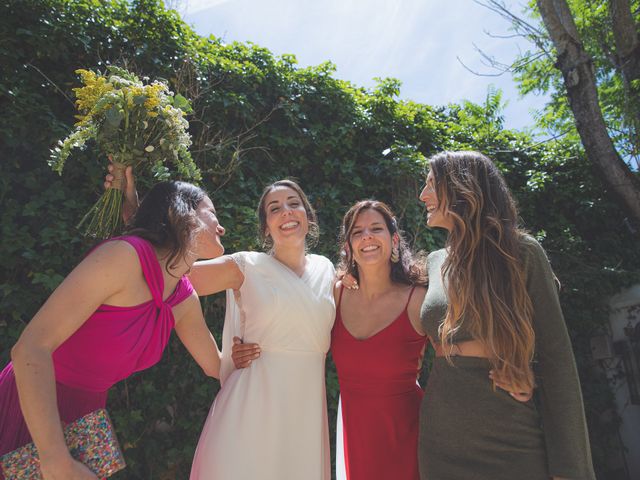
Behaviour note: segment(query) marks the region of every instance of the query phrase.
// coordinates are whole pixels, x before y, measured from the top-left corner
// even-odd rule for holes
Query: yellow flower
[[[84,85],[83,87],[73,89],[76,96],[76,103],[78,110],[82,115],[79,124],[89,120],[90,113],[98,101],[104,94],[113,90],[113,87],[106,78],[88,70],[80,69],[75,72],[79,74]]]
[[[147,100],[145,101],[144,105],[150,116],[153,111],[161,104],[161,99],[160,95],[164,90],[164,86],[157,83],[145,86],[145,95],[147,96]]]

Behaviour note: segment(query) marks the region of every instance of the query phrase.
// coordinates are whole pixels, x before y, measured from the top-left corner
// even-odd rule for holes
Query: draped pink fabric
[[[175,323],[172,308],[191,295],[193,289],[187,277],[182,277],[171,295],[163,301],[164,281],[160,264],[150,243],[138,237],[128,236],[111,239],[126,241],[136,249],[144,275],[153,299],[139,305],[128,307],[101,305],[74,334],[53,353],[59,411],[62,420],[68,423],[98,408],[104,407],[108,390],[112,385],[136,372],[150,367],[159,361],[166,346]],[[31,441],[19,405],[12,364],[10,362],[0,374],[0,456]]]

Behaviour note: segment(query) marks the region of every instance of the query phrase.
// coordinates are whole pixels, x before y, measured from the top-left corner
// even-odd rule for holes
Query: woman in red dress
[[[378,201],[366,200],[357,203],[346,214],[342,222],[343,270],[357,280],[359,288],[354,290],[336,286],[336,319],[332,333],[332,355],[337,368],[341,397],[341,414],[338,418],[336,467],[337,479],[370,480],[396,478],[406,480],[419,479],[417,453],[419,406],[424,393],[416,381],[427,339],[420,323],[420,308],[426,292],[424,265],[416,261],[401,235],[395,217],[387,205]]]

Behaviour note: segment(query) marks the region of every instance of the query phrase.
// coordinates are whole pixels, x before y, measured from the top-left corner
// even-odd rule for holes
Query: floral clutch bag
[[[84,416],[64,427],[64,437],[72,457],[85,465],[100,478],[108,477],[126,466],[123,456],[118,444],[113,427],[105,409],[99,409]],[[0,466],[6,480],[42,480],[39,457],[34,443],[30,443],[0,457]]]

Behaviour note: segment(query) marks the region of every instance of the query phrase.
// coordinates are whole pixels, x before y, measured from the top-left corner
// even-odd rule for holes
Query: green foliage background
[[[73,228],[100,192],[106,159],[93,157],[90,149],[71,158],[61,178],[46,166],[50,148],[72,128],[74,112],[71,89],[78,84],[75,68],[97,69],[113,62],[150,77],[166,77],[174,89],[192,100],[194,112],[190,118],[194,144],[192,152],[228,232],[224,242],[229,252],[257,247],[254,206],[265,183],[287,176],[297,177],[319,212],[322,235],[316,251],[337,260],[336,239],[339,222],[347,207],[360,198],[374,197],[393,204],[414,247],[429,250],[443,245],[443,234],[425,230],[423,211],[417,199],[423,177],[425,158],[442,149],[474,148],[490,155],[499,163],[518,199],[525,224],[544,243],[563,288],[561,295],[580,371],[596,468],[601,479],[615,474],[606,460],[616,448],[617,419],[608,386],[589,357],[589,338],[607,325],[607,296],[640,279],[638,249],[618,207],[608,197],[577,142],[569,139],[539,145],[526,134],[504,129],[501,93],[490,89],[485,103],[433,107],[398,99],[399,81],[383,78],[369,91],[335,78],[331,63],[300,69],[292,55],[275,56],[260,46],[199,37],[159,0],[1,0],[0,17],[0,250],[3,266],[0,276],[0,363],[9,361],[9,350],[39,306],[91,245]],[[198,435],[219,383],[206,378],[174,337],[159,365],[120,384],[110,392],[109,404],[129,466],[114,479],[186,479]],[[224,297],[203,298],[208,323],[217,336],[221,335]],[[332,432],[338,391],[334,369],[329,362],[327,380]]]

